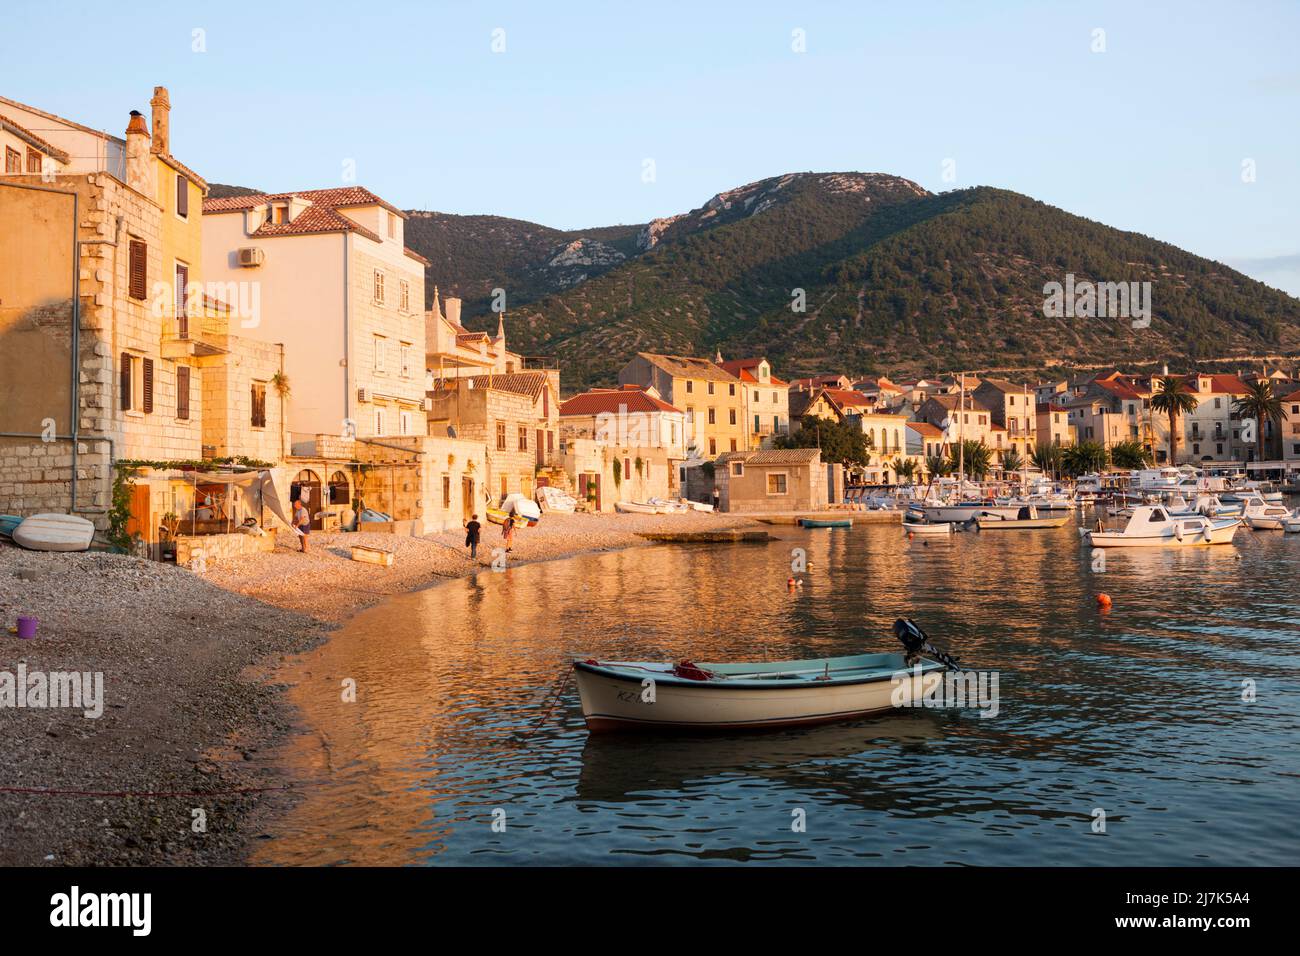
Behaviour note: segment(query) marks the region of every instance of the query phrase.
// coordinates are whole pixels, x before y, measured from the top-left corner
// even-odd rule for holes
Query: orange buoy
[[[1106,610],[1110,609],[1112,605],[1112,600],[1108,594],[1100,593],[1096,598],[1099,609]]]
[[[787,579],[787,588],[793,589],[796,585],[796,580],[793,576]]]

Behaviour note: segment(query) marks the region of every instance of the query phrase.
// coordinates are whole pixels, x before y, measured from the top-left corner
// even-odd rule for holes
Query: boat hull
[[[1030,519],[1018,519],[980,518],[976,521],[977,526],[981,531],[990,530],[1033,530],[1057,528],[1062,527],[1071,520],[1071,516],[1066,514],[1058,517]]]
[[[798,520],[801,527],[808,528],[852,528],[852,519],[820,519],[800,518]]]
[[[870,679],[819,683],[806,680],[778,686],[752,686],[756,681],[743,681],[744,686],[728,686],[727,682],[672,680],[666,673],[620,674],[599,665],[575,662],[575,677],[587,726],[591,732],[630,731],[707,732],[766,729],[821,724],[898,710],[895,702],[902,694],[919,701],[924,690],[924,676],[944,668],[933,661],[923,661],[921,675],[906,669],[901,655],[879,655],[897,659],[897,667],[884,667],[879,675]],[[653,699],[647,700],[647,680],[653,680]]]
[[[1086,537],[1093,546],[1104,548],[1127,547],[1133,548],[1176,547],[1192,547],[1213,545],[1230,544],[1236,532],[1238,525],[1235,521],[1229,525],[1212,529],[1209,534],[1199,531],[1185,533],[1182,540],[1171,534],[1147,535],[1126,535],[1120,532],[1102,532],[1090,531]]]
[[[940,535],[948,535],[952,533],[952,524],[947,522],[939,523],[918,523],[903,521],[902,526],[905,531],[915,534]]]
[[[923,505],[919,508],[925,515],[927,521],[932,523],[947,522],[963,523],[986,513],[996,514],[1006,518],[1015,518],[1019,512],[1019,506],[1002,505],[968,504],[970,505]]]

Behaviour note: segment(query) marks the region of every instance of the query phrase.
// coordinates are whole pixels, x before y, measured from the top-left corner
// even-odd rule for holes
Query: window
[[[506,426],[504,422],[498,422],[496,425],[496,449],[500,451],[506,450]]]
[[[21,158],[21,154],[16,150],[6,147],[5,152],[5,173],[22,173]]]
[[[777,392],[773,391],[771,394],[771,398],[773,403],[777,403],[779,401]]]
[[[734,383],[729,385],[729,395],[734,396],[736,395],[736,387]]]
[[[707,420],[710,425],[716,424],[716,419],[715,408],[711,407],[708,410],[708,416]]]
[[[710,455],[716,456],[717,452],[717,444],[715,438],[709,438],[709,447]]]
[[[188,266],[177,262],[175,268],[175,286],[174,290],[175,302],[175,312],[178,322],[178,333],[181,338],[188,338],[187,308]]]
[[[754,423],[754,432],[757,433],[761,431],[761,415],[755,414],[753,419]]]
[[[773,416],[773,428],[774,432],[779,432],[781,429],[781,421],[780,416]]]
[[[444,510],[450,509],[451,503],[451,480],[449,475],[444,475],[442,480],[443,494],[443,506]]]
[[[129,243],[129,293],[130,297],[143,301],[147,294],[147,244],[142,240],[131,239]]]
[[[730,441],[730,451],[738,451],[737,439],[733,438]]]
[[[412,415],[410,411],[406,410],[399,411],[399,433],[402,435],[410,435],[413,433],[412,424]]]
[[[374,410],[374,434],[378,435],[382,435],[386,434],[386,427],[384,415],[384,411],[382,407],[376,407]]]
[[[729,410],[729,424],[733,426],[737,424],[737,413],[734,408]]]
[[[385,372],[386,358],[386,339],[381,336],[374,336],[374,371],[381,374]]]
[[[711,381],[709,381],[706,386],[707,390],[707,393],[711,395],[714,394],[714,383]]]
[[[119,396],[121,410],[149,413],[153,412],[153,360],[123,352],[120,361]]]
[[[187,421],[190,417],[190,383],[191,369],[186,366],[177,366],[177,407],[176,418]]]
[[[508,476],[502,475],[500,483],[500,493],[502,501],[508,494]]]
[[[734,477],[743,477],[744,471],[744,467],[743,462],[737,461],[732,463],[731,474]]]
[[[410,288],[408,280],[400,280],[399,285],[399,310],[405,313],[410,311]]]
[[[41,164],[42,154],[34,149],[28,148],[26,152],[26,171],[29,173],[41,173]]]
[[[400,349],[399,355],[400,359],[400,373],[403,378],[411,378],[411,348],[409,343],[402,343]]]
[[[772,495],[783,495],[787,494],[787,475],[784,473],[769,473],[767,476],[767,494]]]
[[[374,277],[373,298],[374,304],[381,306],[385,304],[385,273],[381,270],[374,270]]]
[[[393,213],[389,212],[387,216],[388,234],[389,238],[396,238],[396,226],[397,218]]]
[[[175,178],[176,196],[176,214],[182,218],[188,218],[188,181],[184,176],[178,173]]]
[[[518,451],[528,451],[528,430],[526,426],[519,426],[518,431]]]
[[[693,393],[693,383],[690,379],[685,382],[685,390],[687,394]]]
[[[554,452],[554,432],[548,430],[546,433],[546,449],[548,453]]]
[[[761,400],[761,396],[759,391],[756,388],[753,392],[753,398],[756,404]]]
[[[250,425],[255,428],[266,428],[266,402],[267,386],[265,382],[253,381],[250,386],[251,398],[251,406]]]

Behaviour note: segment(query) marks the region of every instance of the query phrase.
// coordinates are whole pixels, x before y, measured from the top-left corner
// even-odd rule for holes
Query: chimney
[[[128,185],[152,200],[156,198],[156,186],[154,161],[150,149],[150,135],[142,114],[138,111],[133,110],[125,135],[126,141],[126,176]]]
[[[163,155],[170,155],[169,136],[169,121],[170,101],[167,89],[162,86],[156,86],[151,100],[153,129],[152,152]]]
[[[461,299],[454,297],[447,297],[444,302],[446,319],[450,322],[456,325],[460,325]]]

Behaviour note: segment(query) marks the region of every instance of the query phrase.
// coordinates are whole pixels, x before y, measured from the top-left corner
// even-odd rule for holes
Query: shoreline
[[[0,865],[225,865],[245,862],[267,815],[285,811],[292,799],[273,753],[294,729],[297,716],[276,674],[286,660],[320,645],[351,616],[390,598],[487,571],[501,540],[499,527],[485,523],[477,561],[469,561],[460,529],[414,538],[375,533],[312,534],[306,556],[288,531],[277,534],[276,550],[212,563],[204,575],[142,559],[99,552],[43,553],[0,545],[0,612],[7,628],[22,613],[40,618],[38,637],[28,641],[3,632],[0,671],[103,673],[102,715],[90,720],[80,708],[0,708]],[[645,532],[712,531],[764,528],[753,517],[692,513],[676,515],[546,515],[536,528],[519,528],[507,567],[656,544],[638,535]],[[351,561],[348,546],[358,544],[394,551],[392,568]]]

